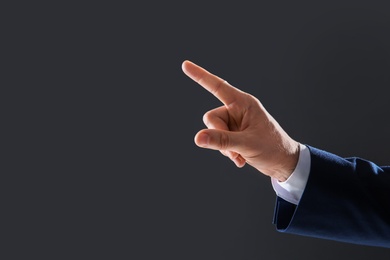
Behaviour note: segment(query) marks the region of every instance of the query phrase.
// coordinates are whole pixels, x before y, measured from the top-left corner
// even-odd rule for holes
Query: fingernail
[[[210,139],[208,134],[204,133],[202,134],[198,137],[198,145],[204,147],[208,145],[209,143],[209,139]]]

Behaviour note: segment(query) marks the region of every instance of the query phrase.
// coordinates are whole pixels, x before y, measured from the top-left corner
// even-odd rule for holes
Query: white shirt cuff
[[[311,161],[309,149],[304,145],[300,144],[300,150],[299,159],[296,168],[287,180],[283,182],[281,182],[274,178],[271,178],[272,185],[274,190],[278,196],[287,201],[296,205],[298,204],[305,188],[308,178],[310,171],[310,165]]]

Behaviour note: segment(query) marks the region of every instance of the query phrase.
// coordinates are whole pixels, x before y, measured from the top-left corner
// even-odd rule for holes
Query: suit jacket
[[[311,166],[309,178],[300,201],[297,206],[277,197],[273,221],[278,231],[294,234],[357,244],[390,248],[390,166],[381,167],[367,160],[355,157],[351,158],[342,158],[334,154],[309,146],[311,157]]]

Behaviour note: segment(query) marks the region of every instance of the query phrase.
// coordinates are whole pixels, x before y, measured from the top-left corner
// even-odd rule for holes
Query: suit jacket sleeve
[[[372,162],[359,158],[343,158],[328,152],[309,146],[311,158],[311,165],[310,174],[304,192],[298,205],[292,204],[277,196],[273,221],[278,231],[294,234],[357,244],[390,248],[390,166],[378,166]]]

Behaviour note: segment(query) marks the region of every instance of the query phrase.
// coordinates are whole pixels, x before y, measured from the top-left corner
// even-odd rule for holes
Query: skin
[[[299,143],[290,137],[282,128],[279,124],[266,110],[257,98],[231,85],[226,81],[190,61],[186,60],[182,63],[182,71],[190,78],[206,89],[222,102],[222,106],[218,107],[207,112],[203,115],[203,120],[207,128],[199,131],[195,136],[194,140],[197,146],[204,148],[220,151],[224,155],[231,159],[237,167],[242,167],[249,164],[263,174],[277,179],[280,181],[286,181],[295,168],[297,164],[299,156]]]

